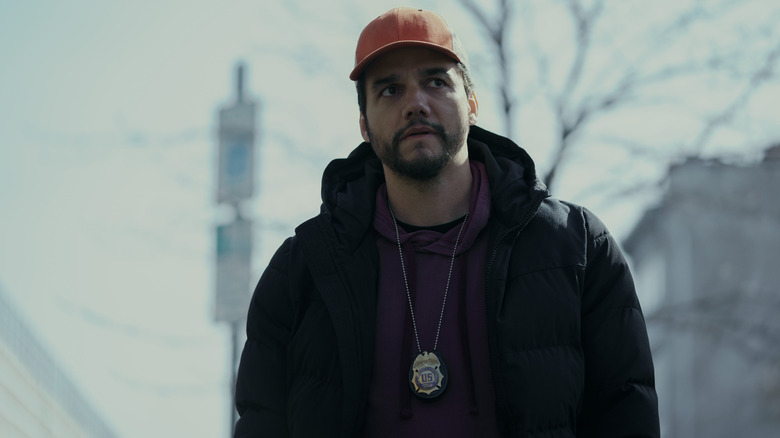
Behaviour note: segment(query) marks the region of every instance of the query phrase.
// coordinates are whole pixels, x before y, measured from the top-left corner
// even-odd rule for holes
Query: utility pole
[[[239,63],[236,68],[236,91],[233,102],[219,110],[217,181],[216,203],[231,209],[233,213],[232,222],[216,225],[216,249],[215,322],[227,323],[231,331],[231,354],[230,409],[231,415],[230,438],[234,435],[237,413],[234,404],[238,354],[238,343],[239,331],[245,320],[251,296],[252,221],[243,210],[243,203],[254,195],[254,179],[257,105],[245,92],[245,66]]]

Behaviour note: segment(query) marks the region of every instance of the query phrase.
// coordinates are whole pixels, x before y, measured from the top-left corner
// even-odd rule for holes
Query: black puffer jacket
[[[487,169],[493,199],[489,230],[490,242],[487,266],[487,316],[490,359],[495,381],[498,426],[506,437],[655,437],[659,432],[653,366],[644,322],[629,270],[613,238],[595,216],[581,207],[551,199],[535,175],[534,164],[526,152],[507,139],[473,126],[469,138],[470,158],[482,161]],[[372,224],[376,191],[383,180],[381,165],[368,144],[362,144],[347,158],[331,162],[323,177],[321,214],[301,225],[275,254],[257,286],[248,312],[247,341],[241,358],[236,391],[236,405],[240,414],[235,437],[358,437],[361,431],[371,376],[375,327],[378,258]]]

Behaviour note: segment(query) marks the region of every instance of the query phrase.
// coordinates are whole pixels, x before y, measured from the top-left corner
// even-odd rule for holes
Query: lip
[[[415,126],[408,129],[403,135],[402,140],[414,136],[421,136],[433,134],[436,132],[433,128],[425,126]]]

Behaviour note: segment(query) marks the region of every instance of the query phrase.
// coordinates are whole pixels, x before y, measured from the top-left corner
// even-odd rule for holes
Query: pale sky
[[[301,222],[318,211],[320,175],[328,160],[348,154],[360,141],[353,84],[348,78],[358,34],[367,21],[398,4],[390,1],[347,2],[237,1],[8,1],[0,3],[0,287],[72,380],[120,437],[176,436],[199,437],[228,436],[229,331],[213,321],[214,227],[229,216],[214,204],[215,119],[218,108],[232,100],[234,65],[242,59],[248,67],[248,90],[260,103],[257,195],[247,206],[255,224],[254,282],[278,244]],[[621,153],[598,148],[577,154],[557,195],[590,206],[620,238],[626,235],[641,211],[655,199],[656,193],[609,203],[584,188],[599,185],[610,172],[652,178],[664,169]],[[719,133],[704,153],[754,156],[761,146],[780,139],[780,119],[774,106],[780,97],[776,82],[748,100],[746,113],[735,120],[736,127]],[[440,11],[459,33],[474,65],[483,127],[501,132],[488,52],[476,23],[453,1],[419,1],[418,5]],[[635,133],[638,142],[683,144],[692,137],[690,119],[658,116],[651,120],[635,108],[608,122],[594,124],[593,139],[602,137],[610,126],[622,135]],[[536,105],[538,95],[518,114],[521,140],[542,167],[550,157],[550,121]],[[568,47],[560,12],[552,11],[523,26],[539,30],[545,48]],[[727,83],[715,80],[680,106],[705,108],[730,97]],[[757,0],[729,17],[739,23],[778,14],[778,2]],[[713,32],[705,29],[697,40],[666,56],[687,56]],[[620,12],[640,24],[648,13],[625,6]],[[624,17],[611,23],[617,33],[632,27]],[[661,102],[671,95],[668,87],[657,91]],[[518,67],[517,78],[526,80],[530,72]]]

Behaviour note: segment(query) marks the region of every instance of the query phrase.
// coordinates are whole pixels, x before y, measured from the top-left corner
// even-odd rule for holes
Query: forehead
[[[453,59],[439,52],[422,47],[407,47],[393,50],[380,56],[367,67],[365,72],[366,82],[370,84],[373,79],[384,77],[390,75],[399,75],[403,73],[418,73],[435,68],[444,68],[450,74],[454,74],[456,63]]]

